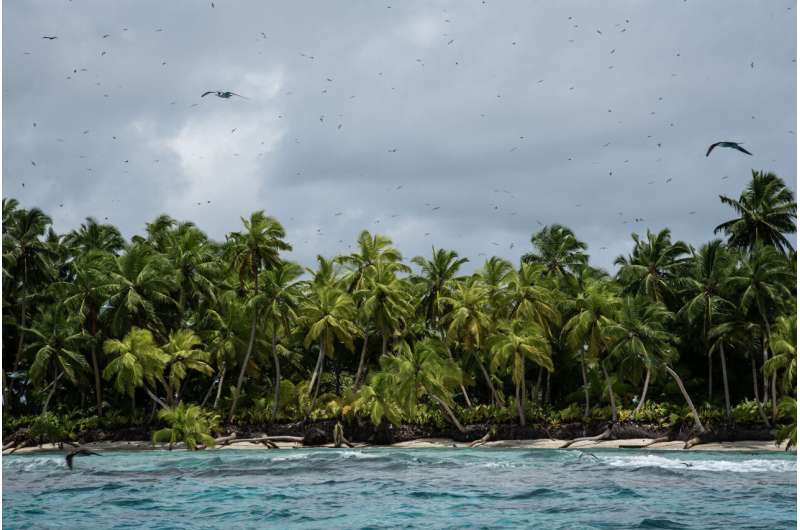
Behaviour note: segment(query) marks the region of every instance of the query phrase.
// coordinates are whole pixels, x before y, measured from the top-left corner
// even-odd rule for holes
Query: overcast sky
[[[506,1],[325,1],[313,2],[177,1],[38,0],[3,2],[3,195],[48,211],[60,233],[74,228],[88,216],[116,224],[128,238],[161,213],[194,222],[216,240],[241,227],[240,216],[262,209],[282,222],[294,247],[291,258],[309,266],[316,256],[347,252],[362,228],[389,235],[407,258],[430,253],[431,245],[455,249],[477,267],[492,253],[517,261],[542,223],[566,224],[589,245],[593,265],[609,268],[615,256],[631,251],[631,233],[670,227],[675,237],[697,245],[713,237],[713,227],[732,216],[717,195],[740,193],[753,168],[774,171],[796,189],[796,17],[794,1]],[[725,148],[704,156],[708,144],[721,140],[741,141],[753,157]],[[233,91],[248,98],[199,97],[207,90]]]

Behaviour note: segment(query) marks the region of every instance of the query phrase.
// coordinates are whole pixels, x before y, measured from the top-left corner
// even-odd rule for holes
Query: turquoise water
[[[9,528],[299,528],[554,528],[677,528],[682,529],[741,528],[796,528],[796,461],[794,455],[693,452],[593,451],[590,455],[574,450],[448,449],[402,449],[380,448],[357,450],[231,450],[188,453],[183,451],[125,452],[106,453],[101,457],[76,457],[74,471],[69,472],[60,453],[3,456],[3,528]]]

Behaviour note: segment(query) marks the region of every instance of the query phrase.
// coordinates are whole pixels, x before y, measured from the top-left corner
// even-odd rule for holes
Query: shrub
[[[754,423],[760,421],[759,405],[758,401],[746,399],[746,400],[736,405],[732,410],[732,416],[737,423]]]
[[[169,442],[170,451],[176,442],[183,441],[189,450],[195,450],[200,443],[207,447],[215,446],[215,441],[210,432],[217,427],[219,417],[206,412],[196,405],[186,405],[181,402],[175,407],[161,410],[157,416],[170,426],[152,433],[152,439],[153,445],[157,442]]]

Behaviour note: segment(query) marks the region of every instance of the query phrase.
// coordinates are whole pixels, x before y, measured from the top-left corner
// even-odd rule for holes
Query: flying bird
[[[57,36],[43,36],[42,39],[54,40],[58,38]]]
[[[68,467],[71,471],[73,468],[73,458],[76,456],[88,456],[93,455],[100,456],[99,454],[89,450],[85,449],[78,449],[68,453],[65,458]]]
[[[739,142],[721,141],[710,145],[706,154],[707,158],[715,147],[722,147],[735,149],[748,155],[753,156],[750,152],[741,147]]]
[[[232,96],[236,96],[245,99],[250,99],[241,95],[228,91],[207,91],[200,96],[205,97],[206,95],[213,94],[220,98],[227,99],[231,98]]]

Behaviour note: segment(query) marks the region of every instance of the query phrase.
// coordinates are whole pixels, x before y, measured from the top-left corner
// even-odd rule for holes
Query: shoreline
[[[633,439],[576,442],[563,450],[614,449],[627,449],[649,451],[711,451],[757,453],[771,452],[785,453],[785,443],[779,446],[773,441],[756,440],[748,441],[715,442],[698,444],[684,450],[684,441],[674,441],[651,443],[654,439],[641,438]],[[421,438],[387,445],[355,444],[353,449],[378,448],[419,449],[459,449],[470,448],[470,443],[458,442],[448,438]],[[79,447],[99,452],[114,451],[141,451],[164,450],[168,448],[167,444],[153,444],[143,441],[115,441],[111,442],[92,442],[80,445]],[[530,440],[505,440],[489,441],[473,449],[493,448],[516,449],[559,449],[567,440],[540,439]],[[44,444],[40,447],[36,446],[19,448],[13,454],[32,454],[57,451],[65,453],[75,448],[65,444],[62,450],[57,444]],[[227,445],[203,450],[211,451],[235,449],[256,450],[272,450],[260,444],[235,441]],[[308,449],[333,448],[333,443],[316,446],[307,446],[294,442],[277,442],[278,450],[287,449]],[[184,451],[183,443],[173,446],[174,451]],[[2,452],[5,457],[11,454],[11,448]],[[796,449],[792,448],[787,454],[796,454]]]

